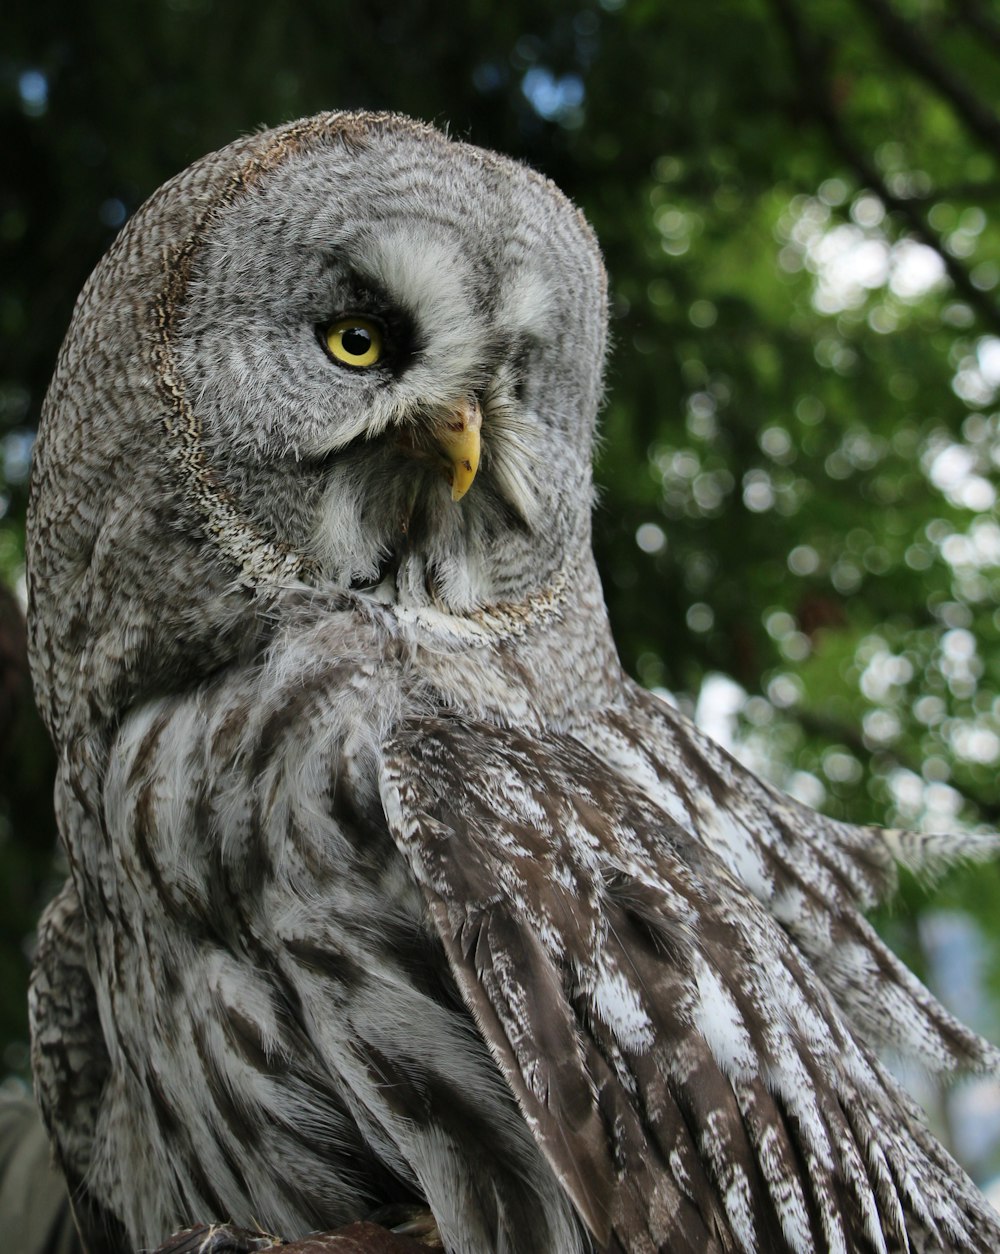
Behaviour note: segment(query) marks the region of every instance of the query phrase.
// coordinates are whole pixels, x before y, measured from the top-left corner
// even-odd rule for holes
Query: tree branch
[[[974,285],[966,268],[948,252],[916,202],[893,193],[872,160],[851,139],[834,105],[828,82],[826,55],[819,44],[810,39],[801,21],[793,0],[769,0],[787,39],[798,80],[801,99],[806,109],[824,129],[834,149],[846,163],[853,168],[861,182],[878,195],[887,208],[906,222],[914,235],[938,253],[957,293],[972,307],[986,327],[1000,336],[1000,308],[982,291]]]
[[[859,7],[867,11],[878,30],[883,48],[934,87],[952,106],[955,112],[973,134],[996,155],[1000,157],[1000,117],[977,98],[960,78],[948,69],[912,24],[902,18],[886,0],[855,0]]]
[[[953,0],[954,5],[960,14],[963,21],[968,26],[997,52],[1000,53],[1000,24],[994,21],[990,15],[985,12],[978,0]]]
[[[943,200],[956,200],[966,202],[982,203],[1000,198],[1000,181],[976,182],[936,186],[929,192],[914,192],[906,198],[913,205],[933,204]]]

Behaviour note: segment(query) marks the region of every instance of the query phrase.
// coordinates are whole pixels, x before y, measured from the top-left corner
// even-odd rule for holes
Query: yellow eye
[[[324,332],[325,343],[331,355],[339,362],[356,367],[368,367],[377,363],[383,355],[383,341],[381,329],[377,324],[363,317],[347,316],[334,321]]]

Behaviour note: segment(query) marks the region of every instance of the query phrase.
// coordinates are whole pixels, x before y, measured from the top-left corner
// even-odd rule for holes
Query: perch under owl
[[[606,276],[585,220],[551,183],[523,166],[394,115],[326,114],[240,140],[173,178],[134,215],[82,292],[47,398],[33,474],[28,557],[32,662],[38,700],[59,752],[57,808],[72,875],[43,920],[31,996],[36,1091],[91,1250],[146,1248],[191,1222],[230,1221],[295,1237],[405,1202],[429,1207],[445,1249],[455,1254],[692,1251],[996,1251],[1000,1220],[936,1140],[875,1053],[885,1043],[936,1069],[998,1070],[998,1051],[950,1017],[877,937],[861,913],[893,890],[897,860],[912,867],[996,850],[989,837],[938,838],[838,824],[773,791],[620,671],[591,551],[591,458],[605,352]]]

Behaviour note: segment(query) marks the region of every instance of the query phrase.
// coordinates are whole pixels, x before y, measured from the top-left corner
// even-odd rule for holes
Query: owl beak
[[[434,442],[445,458],[443,471],[450,484],[452,500],[457,502],[466,494],[475,479],[480,464],[482,414],[478,401],[473,397],[465,399],[453,409],[443,413],[433,432]]]

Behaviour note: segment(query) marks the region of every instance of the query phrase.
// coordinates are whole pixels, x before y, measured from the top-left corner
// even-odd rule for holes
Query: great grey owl
[[[33,474],[29,553],[30,632],[37,695],[60,756],[56,803],[72,875],[43,920],[31,994],[37,1093],[91,1249],[148,1247],[192,1221],[236,1221],[291,1237],[404,1201],[429,1206],[446,1251],[569,1254],[580,1251],[996,1251],[1000,1222],[880,1063],[876,1046],[907,1050],[932,1068],[998,1069],[998,1051],[952,1019],[879,941],[861,913],[893,888],[895,867],[992,852],[995,842],[855,828],[820,817],[758,780],[620,671],[591,551],[591,457],[605,351],[607,286],[589,227],[554,186],[524,166],[394,115],[327,114],[241,140],[199,161],[156,193],[123,230],[81,295],[48,395]]]

